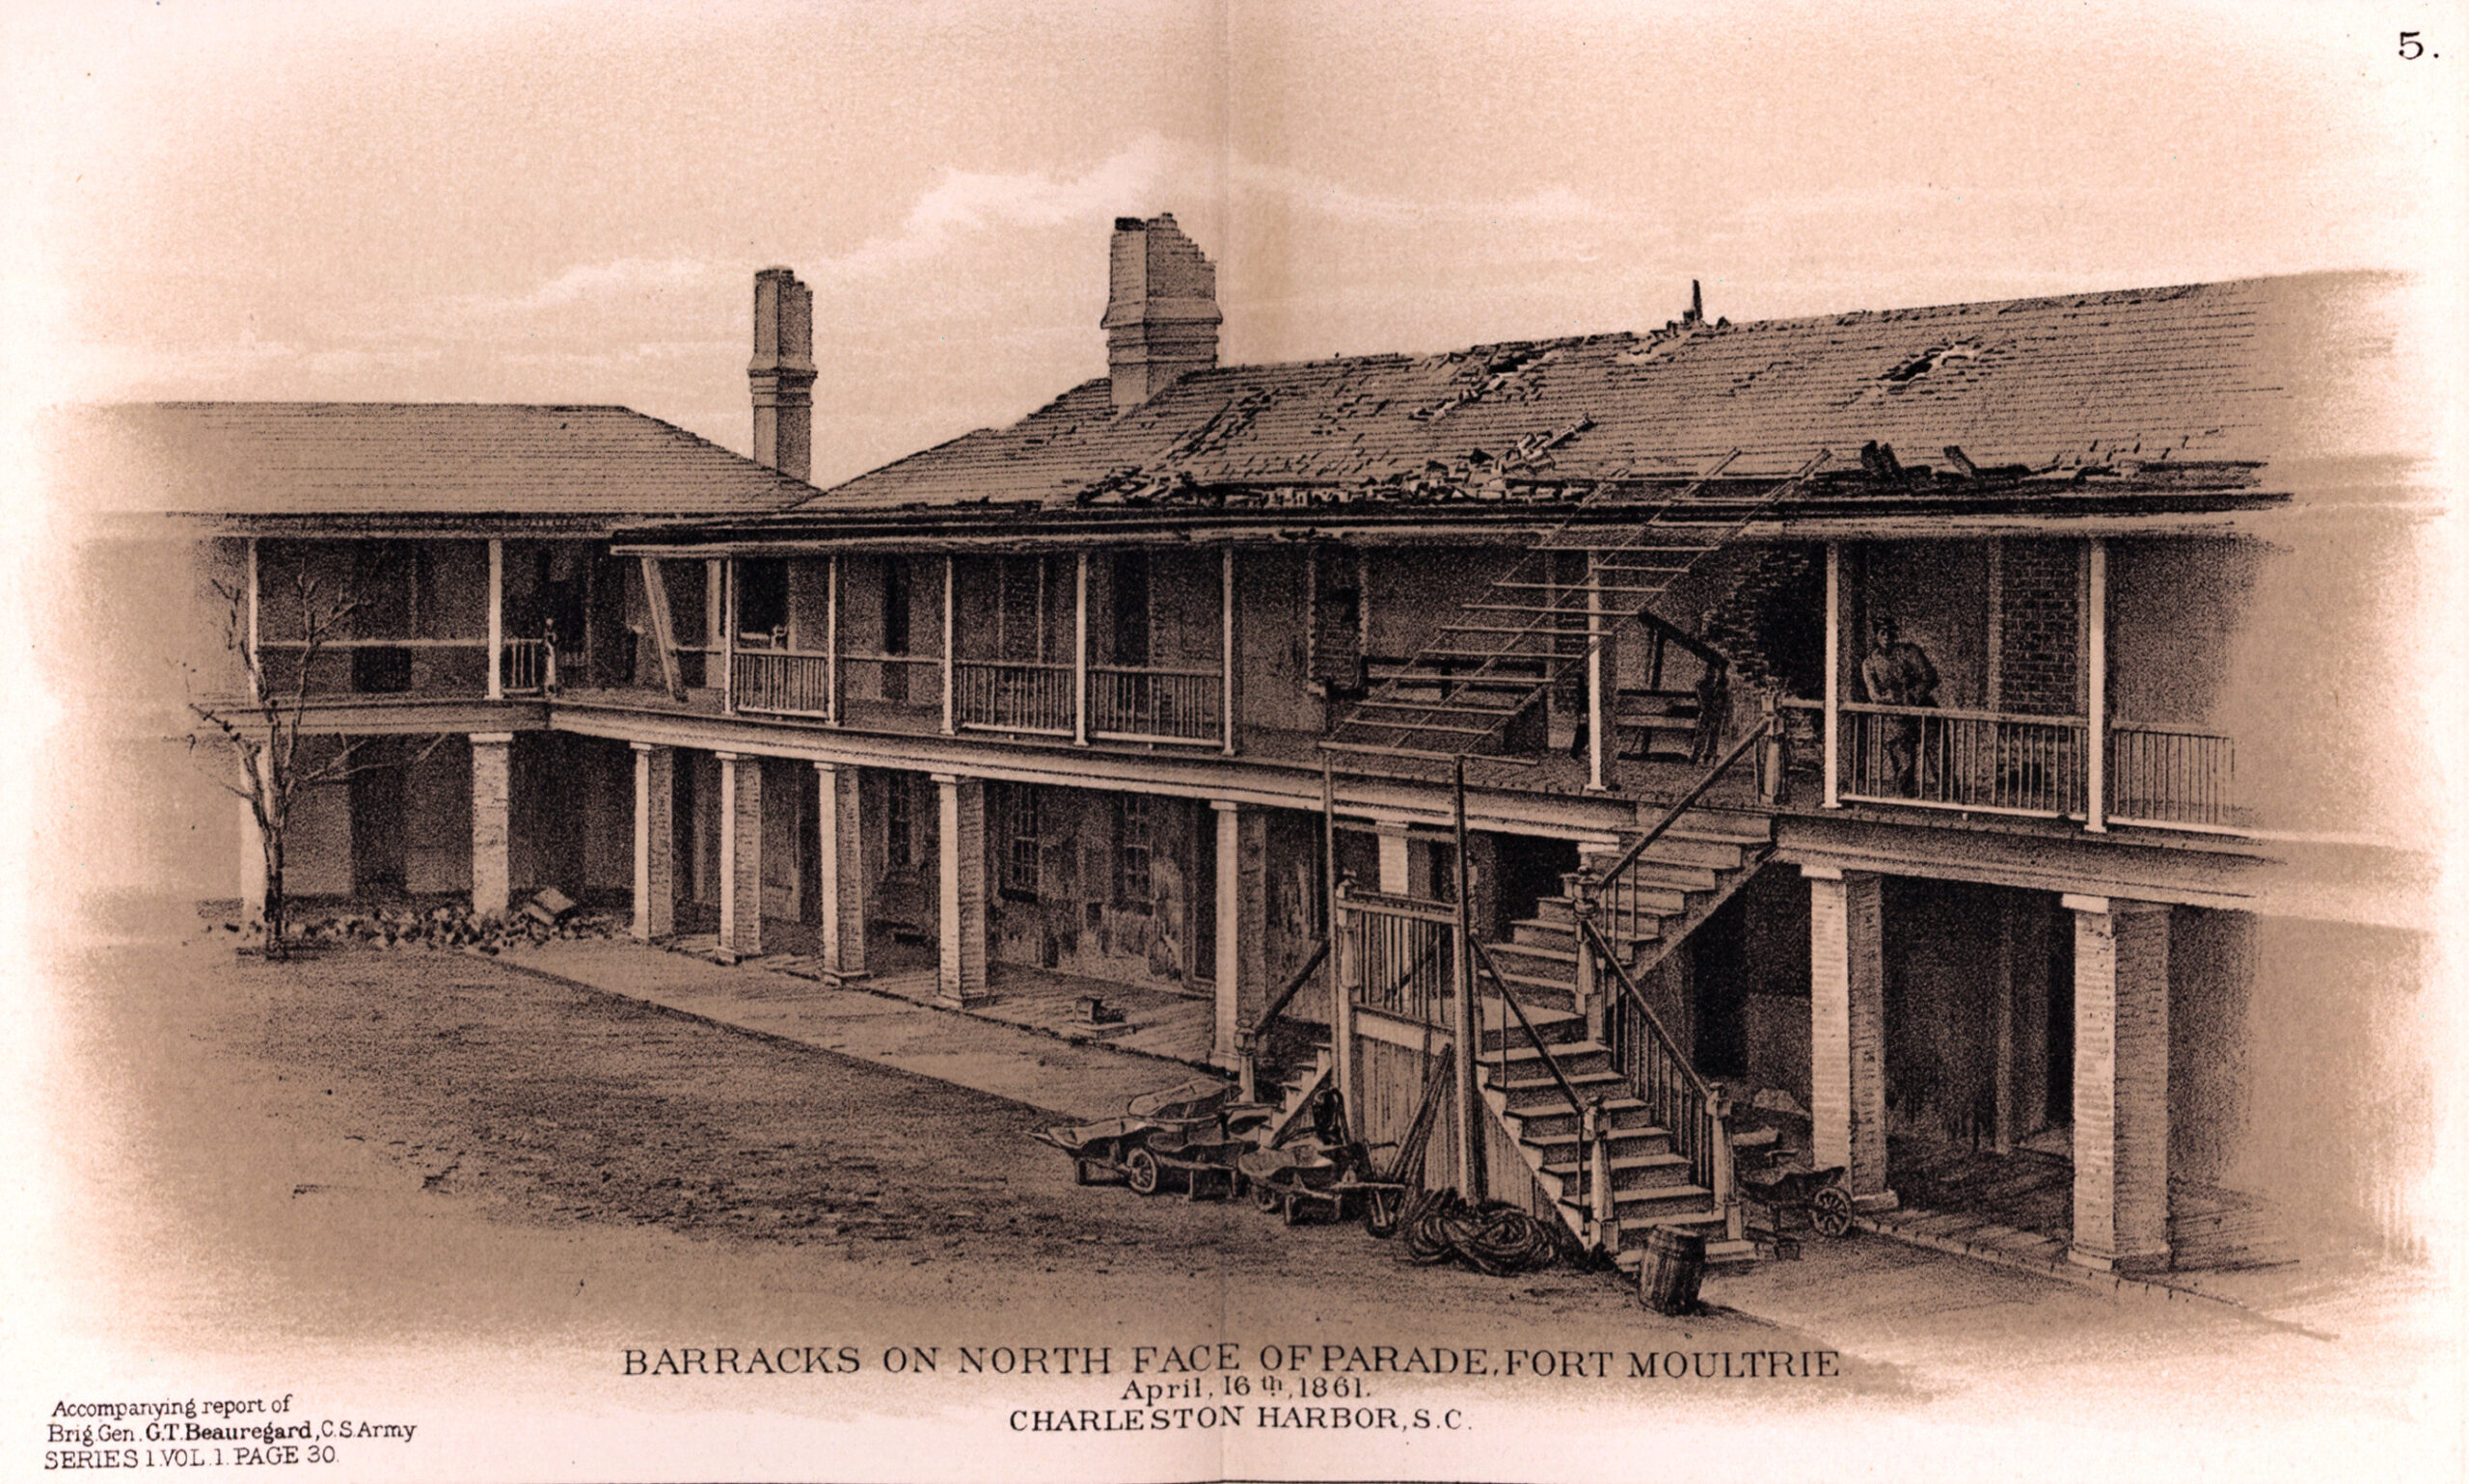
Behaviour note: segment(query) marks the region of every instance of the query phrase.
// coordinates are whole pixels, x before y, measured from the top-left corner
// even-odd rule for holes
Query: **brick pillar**
[[[940,849],[938,861],[940,888],[938,998],[945,1005],[963,1006],[987,997],[988,925],[987,920],[986,786],[983,780],[934,774],[938,794]]]
[[[857,767],[817,763],[819,812],[819,877],[817,897],[821,916],[820,942],[826,972],[837,980],[858,979],[866,975],[865,877],[862,860],[861,775]]]
[[[2153,1270],[2168,1266],[2168,907],[2163,904],[2068,895],[2063,904],[2075,913],[2074,1227],[2070,1261],[2100,1270]]]
[[[635,753],[634,895],[633,936],[643,941],[671,934],[675,930],[676,867],[674,803],[675,750],[638,742],[631,744]]]
[[[1265,1010],[1269,994],[1267,948],[1267,816],[1261,808],[1213,799],[1216,823],[1216,905],[1215,1020],[1211,1059],[1216,1066],[1233,1067],[1239,1063],[1238,1031]]]
[[[511,904],[510,850],[511,733],[470,734],[472,752],[471,804],[472,816],[472,902],[475,915],[503,917]]]
[[[718,752],[721,772],[719,808],[721,832],[720,854],[719,947],[734,953],[751,955],[762,953],[761,917],[763,824],[761,759]]]
[[[1898,1201],[1887,1186],[1883,988],[1882,877],[1874,874],[1804,866],[1811,893],[1811,1155],[1817,1168],[1844,1166],[1846,1186],[1862,1211],[1892,1210]]]

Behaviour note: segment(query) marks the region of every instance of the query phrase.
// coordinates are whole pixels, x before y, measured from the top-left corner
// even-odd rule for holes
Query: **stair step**
[[[1610,1070],[1610,1050],[1593,1041],[1572,1041],[1553,1045],[1553,1058],[1569,1074]],[[1522,1066],[1526,1065],[1540,1066],[1541,1055],[1530,1044],[1508,1047],[1506,1053],[1495,1053],[1492,1060],[1496,1065],[1504,1054],[1510,1063]]]
[[[1522,921],[1513,927],[1517,935],[1505,942],[1488,942],[1485,947],[1497,958],[1512,958],[1529,961],[1529,972],[1541,973],[1543,964],[1557,965],[1573,983],[1577,965],[1577,955],[1570,928]],[[1546,941],[1528,933],[1549,935]]]
[[[1644,848],[1637,859],[1661,864],[1692,865],[1728,871],[1737,869],[1743,864],[1743,851],[1747,843],[1734,838],[1712,838],[1668,832]],[[1596,856],[1587,866],[1609,865],[1620,850],[1587,853]]]
[[[1607,1162],[1614,1192],[1635,1189],[1659,1189],[1690,1184],[1691,1163],[1686,1157],[1670,1151],[1612,1156]],[[1568,1158],[1550,1161],[1543,1166],[1543,1173],[1561,1179],[1565,1185],[1573,1186],[1582,1164],[1574,1154]]]

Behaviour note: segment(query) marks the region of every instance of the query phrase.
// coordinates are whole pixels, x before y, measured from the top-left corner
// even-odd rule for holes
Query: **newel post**
[[[1771,808],[1788,802],[1788,747],[1775,692],[1769,689],[1761,697],[1761,723],[1765,738],[1759,748],[1760,758],[1758,776],[1761,802]]]
[[[1575,942],[1575,986],[1578,1008],[1585,1018],[1587,1038],[1599,1044],[1606,1042],[1608,1017],[1605,997],[1601,991],[1601,969],[1595,945],[1596,933],[1588,930],[1596,925],[1595,880],[1590,873],[1581,873],[1571,880],[1573,924]]]
[[[1611,1180],[1609,1121],[1601,1099],[1597,1097],[1583,1110],[1582,1130],[1587,1160],[1587,1174],[1591,1182],[1588,1204],[1591,1243],[1596,1251],[1619,1251],[1619,1238],[1615,1201]]]
[[[1706,1108],[1711,1126],[1710,1189],[1718,1208],[1723,1215],[1725,1240],[1735,1242],[1745,1240],[1745,1214],[1738,1191],[1734,1150],[1730,1127],[1731,1101],[1728,1091],[1720,1084],[1710,1088],[1706,1094]]]
[[[1361,963],[1350,903],[1355,884],[1350,877],[1340,877],[1333,891],[1330,1025],[1333,1069],[1343,1105],[1351,1116],[1358,1107],[1353,1045],[1354,1034],[1354,1004],[1361,978]]]

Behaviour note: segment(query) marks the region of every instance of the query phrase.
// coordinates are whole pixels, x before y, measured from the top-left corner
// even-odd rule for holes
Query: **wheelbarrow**
[[[1778,1249],[1786,1244],[1781,1236],[1786,1217],[1796,1218],[1816,1233],[1829,1239],[1841,1238],[1851,1229],[1854,1209],[1850,1194],[1842,1187],[1845,1167],[1829,1167],[1824,1169],[1773,1171],[1770,1178],[1758,1179],[1743,1174],[1738,1185],[1745,1201],[1766,1207],[1771,1225],[1767,1229],[1775,1235]]]
[[[1343,1146],[1333,1150],[1306,1142],[1255,1149],[1239,1157],[1239,1169],[1259,1209],[1280,1214],[1286,1226],[1299,1225],[1308,1214],[1322,1213],[1331,1221],[1344,1220],[1349,1210],[1370,1198],[1373,1185],[1388,1186],[1366,1178],[1368,1162],[1359,1147]]]
[[[1234,1162],[1256,1144],[1242,1134],[1269,1117],[1267,1109],[1232,1102],[1233,1087],[1213,1080],[1197,1080],[1128,1100],[1126,1116],[1081,1125],[1052,1125],[1032,1135],[1072,1156],[1074,1183],[1084,1185],[1118,1177],[1137,1195],[1153,1195],[1164,1186],[1167,1174],[1175,1174],[1190,1200],[1207,1193],[1233,1194]]]

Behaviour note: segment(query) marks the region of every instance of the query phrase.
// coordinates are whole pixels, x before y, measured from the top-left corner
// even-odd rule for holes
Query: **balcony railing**
[[[2226,827],[2233,823],[2234,747],[2230,738],[2184,728],[2146,723],[2119,723],[2110,728],[2107,751],[2106,812],[2121,823]]]
[[[958,724],[964,728],[1071,738],[1075,726],[1073,668],[1071,664],[957,661],[954,665]]]
[[[1213,671],[1111,666],[1090,668],[1091,692],[1091,734],[1101,739],[1142,742],[1218,742],[1223,735],[1222,676]]]
[[[1843,703],[1841,797],[1860,800],[1910,803],[1984,812],[2059,817],[2083,814],[2085,797],[2085,722],[2080,718]]]
[[[734,705],[740,711],[801,716],[829,716],[832,713],[830,658],[826,654],[798,651],[740,651],[734,655],[731,679]]]
[[[507,694],[539,694],[554,690],[556,685],[557,656],[552,644],[548,639],[515,638],[502,643],[500,680],[502,691]]]

